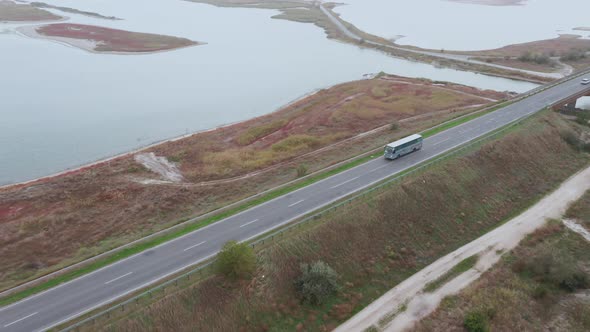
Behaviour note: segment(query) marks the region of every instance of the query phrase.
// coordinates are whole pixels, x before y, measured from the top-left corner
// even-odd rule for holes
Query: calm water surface
[[[312,25],[269,19],[276,11],[222,8],[180,1],[162,0],[108,0],[62,1],[54,0],[45,2],[120,17],[124,21],[108,21],[70,14],[71,22],[93,24],[136,31],[166,34],[207,42],[207,45],[151,55],[104,55],[94,54],[46,40],[31,39],[12,33],[18,25],[0,24],[0,74],[0,184],[12,183],[47,175],[166,139],[266,114],[295,99],[316,89],[359,78],[364,74],[382,71],[400,75],[451,81],[484,88],[522,92],[534,88],[532,84],[430,66],[389,57],[383,54],[328,40],[322,30]]]
[[[387,38],[394,38],[399,35],[406,36],[397,43],[435,49],[460,50],[474,50],[491,49],[511,44],[554,38],[561,34],[573,33],[587,37],[590,32],[571,30],[577,27],[590,27],[590,0],[530,0],[521,6],[486,6],[453,2],[444,0],[343,0],[347,5],[335,8],[336,12],[341,13],[342,17],[364,31]]]

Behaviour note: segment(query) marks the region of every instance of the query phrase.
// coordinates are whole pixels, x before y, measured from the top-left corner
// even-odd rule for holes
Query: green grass
[[[432,292],[436,290],[448,282],[456,277],[472,268],[477,263],[478,259],[478,255],[473,255],[465,259],[460,262],[444,274],[435,280],[427,284],[424,288],[424,292]]]
[[[248,209],[304,187],[329,177],[360,165],[371,160],[381,157],[380,151],[376,151],[375,153],[349,162],[323,173],[312,176],[298,182],[270,192],[255,199],[202,220],[196,223],[187,225],[178,230],[162,235],[150,240],[123,249],[112,255],[70,272],[67,272],[52,279],[16,293],[12,294],[0,299],[0,306],[4,306],[49,289],[99,269],[113,263],[194,231]],[[439,132],[469,121],[507,105],[501,104],[489,110],[452,120],[432,129],[426,131],[421,134],[426,137],[431,136]]]

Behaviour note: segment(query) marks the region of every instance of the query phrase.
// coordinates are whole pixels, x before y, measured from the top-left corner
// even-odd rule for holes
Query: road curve
[[[156,247],[123,260],[34,296],[0,309],[0,332],[17,331],[39,331],[58,325],[93,309],[111,302],[134,291],[155,283],[159,280],[215,255],[227,240],[245,241],[280,226],[393,175],[437,156],[519,119],[534,113],[549,105],[589,88],[578,83],[580,78],[575,78],[519,101],[511,105],[425,139],[422,150],[394,161],[386,161],[381,157],[265,203]]]

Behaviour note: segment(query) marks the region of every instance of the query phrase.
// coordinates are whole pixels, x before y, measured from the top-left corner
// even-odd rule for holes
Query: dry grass
[[[530,42],[526,43],[510,45],[497,49],[489,50],[466,52],[461,52],[459,53],[477,56],[479,55],[503,57],[507,56],[514,57],[518,57],[527,52],[542,54],[553,54],[558,55],[565,54],[573,49],[590,50],[590,40],[580,38],[579,36],[571,35],[560,35],[560,37],[544,40]]]
[[[424,81],[391,77],[412,84],[424,84],[406,89],[405,84],[378,80],[352,82],[321,91],[278,112],[235,125],[195,135],[189,138],[163,144],[152,149],[156,154],[179,162],[184,176],[194,182],[224,179],[285,162],[263,173],[232,182],[206,186],[174,186],[141,184],[136,179],[157,179],[157,175],[149,172],[130,157],[125,157],[55,178],[19,187],[0,189],[0,290],[115,247],[169,226],[187,217],[201,214],[294,179],[297,175],[296,167],[302,163],[312,172],[379,146],[395,139],[427,128],[466,111],[446,107],[486,103],[476,95],[502,99],[503,94],[450,84],[445,87],[432,86],[429,81]],[[455,99],[438,105],[434,102],[427,111],[423,105],[415,109],[379,101],[378,106],[383,114],[362,120],[353,112],[342,112],[339,116],[341,122],[333,122],[330,117],[348,104],[345,100],[359,93],[358,110],[371,101],[368,93],[374,85],[386,88],[394,95],[413,94],[417,91],[449,89],[475,94],[471,96],[455,92]],[[324,150],[320,153],[298,157],[302,154],[370,129],[388,124],[397,119],[404,120],[395,131],[388,130]],[[240,145],[237,139],[254,128],[267,126],[275,129],[278,124],[285,123],[281,128],[246,145]]]
[[[402,280],[446,253],[477,237],[517,211],[521,210],[549,191],[588,162],[588,157],[571,149],[562,139],[559,132],[570,125],[556,115],[545,113],[498,141],[486,144],[479,150],[437,166],[348,206],[323,216],[315,226],[302,231],[259,252],[259,268],[252,281],[239,284],[230,283],[216,276],[189,290],[170,296],[105,330],[139,331],[144,330],[271,331],[300,330],[326,331],[333,328]],[[344,288],[339,295],[319,308],[301,304],[292,285],[299,272],[299,263],[317,261],[325,261],[340,274]]]
[[[413,331],[464,331],[463,324],[464,318],[468,312],[481,312],[487,317],[490,331],[589,331],[590,321],[586,315],[590,312],[590,299],[586,291],[568,292],[558,287],[535,279],[520,271],[518,267],[521,262],[533,262],[543,251],[552,253],[568,264],[586,266],[590,265],[590,244],[577,234],[566,231],[561,224],[552,224],[530,236],[498,264],[458,295],[446,298],[435,312],[417,324]],[[590,277],[587,269],[586,274]]]

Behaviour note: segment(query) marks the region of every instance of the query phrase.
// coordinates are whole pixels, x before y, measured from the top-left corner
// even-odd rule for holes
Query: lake
[[[399,44],[416,46],[433,49],[460,50],[478,50],[491,49],[514,44],[558,37],[558,34],[575,34],[587,37],[590,32],[571,30],[577,27],[589,27],[590,2],[586,0],[530,0],[521,6],[487,6],[441,0],[343,0],[347,5],[336,7],[335,12],[340,13],[342,17],[362,30],[389,39],[401,35],[406,36],[398,40]]]
[[[71,17],[71,23],[93,24],[114,28],[184,37],[209,44],[170,52],[142,55],[115,55],[95,54],[46,40],[32,39],[15,34],[16,24],[0,24],[0,94],[0,184],[9,184],[48,175],[164,140],[269,113],[304,94],[339,83],[362,78],[363,74],[382,71],[399,75],[451,81],[482,88],[523,92],[533,88],[533,84],[448,69],[397,59],[375,51],[367,50],[326,39],[323,31],[313,25],[270,19],[277,12],[269,10],[221,8],[181,1],[147,0],[116,1],[112,0],[61,1],[53,0],[47,3],[121,17],[123,21],[109,21],[53,11]]]

